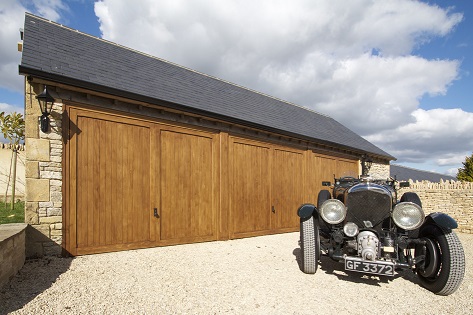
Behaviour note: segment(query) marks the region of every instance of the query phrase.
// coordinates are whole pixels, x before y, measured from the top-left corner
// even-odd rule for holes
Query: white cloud
[[[10,90],[21,92],[23,86],[22,79],[18,74],[18,66],[21,56],[17,49],[17,44],[20,40],[20,34],[19,29],[23,27],[24,14],[25,10],[23,6],[16,1],[7,0],[0,3],[0,19],[1,23],[0,32],[0,42],[2,43],[0,46],[0,86],[4,87]]]
[[[458,173],[458,168],[450,168],[446,170],[445,173],[447,175],[451,176],[456,177]]]
[[[403,161],[419,162],[428,160],[433,164],[444,167],[459,163],[464,159],[465,150],[471,149],[472,144],[467,135],[472,132],[471,113],[460,110],[419,110],[419,100],[425,96],[445,95],[449,87],[459,77],[461,63],[456,60],[429,60],[411,53],[434,37],[445,36],[454,30],[464,17],[460,14],[418,1],[381,1],[359,0],[339,2],[330,0],[309,0],[293,1],[271,0],[192,0],[137,0],[132,5],[126,0],[103,0],[95,3],[95,10],[100,22],[100,28],[104,38],[171,61],[328,114]],[[15,49],[19,38],[18,28],[22,27],[24,14],[28,10],[60,23],[62,13],[68,10],[66,2],[58,0],[7,1],[0,2],[0,41],[0,86],[22,93],[23,84],[17,68],[21,55]]]
[[[344,59],[336,59],[328,54],[319,53],[308,56],[297,65],[285,65],[281,67],[267,66],[261,73],[262,77],[274,87],[287,99],[330,115],[354,130],[364,135],[369,135],[381,129],[395,128],[400,125],[411,121],[409,114],[418,107],[420,98],[425,94],[434,95],[445,94],[448,85],[456,78],[459,64],[455,61],[427,60],[413,56],[383,57],[364,54],[356,58]]]
[[[11,113],[11,112],[15,112],[22,113],[23,112],[23,108],[19,106],[9,104],[0,102],[0,112]]]
[[[472,145],[469,134],[473,134],[472,123],[469,119],[473,114],[459,110],[419,110],[419,101],[425,96],[446,95],[449,86],[459,77],[461,63],[456,60],[430,60],[411,54],[414,50],[433,38],[449,34],[463,19],[462,14],[418,1],[374,1],[364,0],[339,2],[330,0],[306,1],[199,0],[191,1],[175,0],[161,1],[143,0],[132,6],[125,0],[103,0],[95,4],[95,12],[99,19],[104,38],[180,64],[316,110],[331,116],[403,161],[428,161],[443,166],[456,163],[467,147]]]
[[[0,19],[1,23],[0,32],[0,86],[9,90],[22,93],[23,85],[23,79],[18,73],[18,65],[20,62],[21,54],[17,49],[17,44],[20,40],[20,34],[19,29],[23,27],[25,11],[29,11],[49,19],[56,21],[60,21],[60,11],[67,10],[67,6],[60,0],[30,0],[26,1],[10,0],[2,0],[0,3]]]
[[[33,11],[37,14],[49,20],[55,21],[59,21],[61,18],[61,12],[68,10],[68,6],[61,0],[31,0],[32,4],[34,7]]]
[[[376,134],[367,137],[368,140],[378,144],[385,148],[394,155],[399,157],[401,161],[418,162],[428,159],[435,161],[437,165],[442,166],[460,164],[464,159],[467,154],[466,150],[472,149],[473,145],[473,113],[466,112],[460,109],[435,109],[429,110],[417,109],[412,114],[413,122],[398,127],[394,129],[381,131]]]

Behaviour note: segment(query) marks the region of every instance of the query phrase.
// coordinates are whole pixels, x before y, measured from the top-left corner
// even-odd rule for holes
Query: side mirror
[[[408,182],[400,182],[399,185],[400,188],[403,188],[410,187],[410,183]]]
[[[323,181],[322,184],[322,186],[331,186],[331,182],[329,181]]]

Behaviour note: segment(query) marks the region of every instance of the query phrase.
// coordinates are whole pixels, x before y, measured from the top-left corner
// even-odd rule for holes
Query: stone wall
[[[14,276],[15,276],[25,263],[25,234],[26,224],[5,224],[0,226],[0,277],[0,289]]]
[[[473,233],[473,182],[445,181],[438,183],[426,182],[414,182],[410,181],[410,187],[400,189],[399,199],[404,192],[414,192],[418,194],[421,200],[425,214],[436,212],[443,212],[449,215],[455,219],[459,226],[457,231],[465,233]]]
[[[375,179],[380,179],[385,180],[389,178],[390,176],[390,167],[389,163],[387,163],[373,162],[369,172],[369,175]]]
[[[10,166],[12,154],[12,149],[10,144],[4,143],[0,143],[0,195],[3,196],[5,192],[7,187],[8,177],[10,170]],[[25,145],[17,145],[17,163],[16,176],[15,195],[15,199],[23,200],[25,191]],[[7,200],[11,199],[10,198],[12,181],[11,183],[11,179],[8,186],[7,196]]]
[[[25,136],[26,152],[25,175],[26,186],[25,193],[25,223],[30,224],[33,229],[28,233],[26,253],[28,257],[33,257],[47,255],[61,255],[62,231],[62,160],[63,146],[61,125],[63,108],[61,101],[56,99],[50,117],[50,130],[44,134],[40,129],[39,118],[41,114],[39,106],[35,96],[43,90],[44,84],[31,84],[26,81],[25,116],[26,123]],[[47,89],[54,96],[54,86]]]

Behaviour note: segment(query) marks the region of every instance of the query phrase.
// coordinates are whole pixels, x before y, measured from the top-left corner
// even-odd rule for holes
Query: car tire
[[[331,193],[327,190],[321,190],[318,195],[317,204],[317,209],[319,209],[322,204],[327,200],[331,199]]]
[[[301,267],[303,272],[309,274],[314,274],[317,270],[318,265],[318,261],[320,258],[320,242],[319,231],[318,227],[315,223],[314,217],[308,217],[310,218],[300,219],[300,236],[301,258]]]
[[[419,197],[416,193],[411,192],[407,192],[403,194],[400,201],[403,202],[411,202],[416,204],[422,208],[422,203]]]
[[[430,224],[422,228],[419,236],[427,241],[427,248],[425,268],[417,271],[421,284],[430,291],[436,294],[445,296],[454,293],[460,285],[464,277],[465,271],[465,257],[462,245],[456,234],[452,230],[446,229],[436,225]],[[420,255],[421,245],[416,246],[416,256]]]

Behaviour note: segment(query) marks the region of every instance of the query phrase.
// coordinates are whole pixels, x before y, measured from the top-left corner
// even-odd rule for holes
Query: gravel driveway
[[[343,265],[323,257],[323,266],[314,276],[301,273],[298,263],[300,252],[298,244],[299,233],[284,234],[220,242],[215,242],[136,250],[114,253],[83,256],[74,259],[54,258],[27,261],[24,267],[12,281],[0,291],[0,313],[30,314],[37,313],[91,314],[95,313],[202,314],[226,313],[239,314],[321,314],[326,313],[353,314],[374,313],[397,314],[473,314],[473,235],[459,234],[466,253],[467,269],[464,282],[456,293],[447,297],[437,296],[422,288],[411,272],[405,271],[390,279],[343,272]]]

